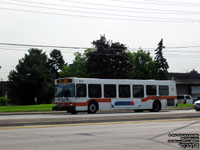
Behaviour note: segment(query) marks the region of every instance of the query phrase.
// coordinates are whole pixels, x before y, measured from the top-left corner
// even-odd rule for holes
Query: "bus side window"
[[[77,84],[76,87],[77,97],[86,97],[86,92],[87,94],[86,89],[86,84]]]
[[[119,97],[122,98],[130,98],[130,85],[119,85]]]
[[[146,87],[146,91],[147,95],[156,95],[157,94],[156,89],[156,85],[147,85]]]
[[[142,85],[133,85],[133,97],[136,98],[143,98],[144,96],[144,86]]]
[[[164,96],[168,96],[169,94],[169,86],[159,86],[159,95]]]
[[[104,97],[107,98],[116,98],[116,85],[106,84],[104,86]]]
[[[89,93],[89,97],[92,98],[101,98],[101,85],[99,84],[90,84],[88,85]]]

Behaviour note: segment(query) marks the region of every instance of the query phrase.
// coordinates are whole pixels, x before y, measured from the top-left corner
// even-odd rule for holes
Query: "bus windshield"
[[[55,97],[75,97],[75,85],[73,84],[67,84],[63,85],[58,85],[56,86],[56,90]]]

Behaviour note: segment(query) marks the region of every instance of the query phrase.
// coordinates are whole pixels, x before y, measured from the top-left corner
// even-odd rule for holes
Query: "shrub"
[[[0,97],[0,106],[4,106],[8,105],[9,99],[5,97]]]

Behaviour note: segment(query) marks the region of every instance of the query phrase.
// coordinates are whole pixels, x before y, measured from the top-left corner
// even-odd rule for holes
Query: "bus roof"
[[[161,84],[165,84],[163,85],[170,84],[175,84],[175,81],[173,80],[149,80],[133,79],[108,79],[92,78],[83,78],[71,77],[67,77],[65,78],[59,78],[55,80],[55,84],[59,84],[60,82],[60,84],[64,83],[62,84],[71,83],[90,83],[107,84],[156,84],[154,85]]]

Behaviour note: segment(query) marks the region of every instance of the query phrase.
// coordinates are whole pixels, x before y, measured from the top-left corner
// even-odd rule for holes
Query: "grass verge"
[[[51,111],[53,106],[55,105],[53,104],[42,104],[40,105],[30,105],[14,106],[0,106],[0,112],[21,112],[36,111]]]
[[[178,106],[173,108],[181,108],[179,109],[184,108],[193,108],[193,104],[188,104],[178,103]]]

